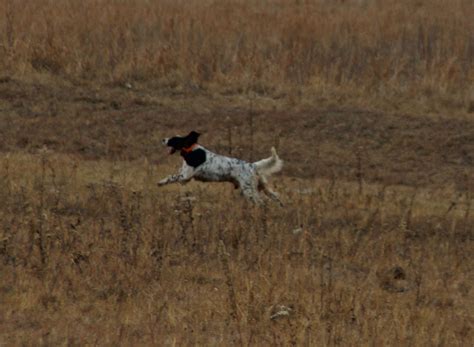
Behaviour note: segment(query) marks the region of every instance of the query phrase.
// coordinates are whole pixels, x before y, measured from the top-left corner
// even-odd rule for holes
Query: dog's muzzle
[[[162,140],[162,144],[165,146],[167,146],[169,141],[169,138],[165,138]],[[176,151],[176,149],[172,147],[171,148],[169,152],[169,154],[174,154]]]

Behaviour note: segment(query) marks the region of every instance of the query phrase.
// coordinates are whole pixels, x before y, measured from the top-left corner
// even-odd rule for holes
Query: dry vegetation
[[[389,105],[393,108],[417,105],[429,110],[469,108],[473,97],[472,82],[474,78],[473,59],[474,45],[473,2],[469,0],[439,0],[421,1],[401,0],[378,1],[372,0],[350,1],[215,1],[205,0],[177,1],[148,1],[144,0],[100,1],[1,0],[0,5],[0,24],[2,28],[0,69],[5,75],[25,76],[43,72],[74,81],[91,81],[102,83],[141,83],[178,92],[202,92],[227,95],[254,94],[301,103],[318,104],[329,101],[339,103],[354,99],[363,104]]]
[[[45,152],[38,156],[14,154],[2,156],[0,190],[2,198],[1,273],[1,340],[5,344],[135,345],[139,344],[172,345],[386,345],[390,344],[467,346],[472,339],[472,217],[469,213],[470,196],[447,189],[420,189],[347,183],[343,181],[305,180],[279,178],[279,186],[288,207],[282,209],[271,207],[256,209],[245,205],[228,185],[209,187],[194,183],[184,188],[158,190],[156,186],[157,167],[146,162],[77,162],[70,158]]]
[[[308,345],[411,345],[468,346],[474,341],[473,260],[474,129],[472,92],[474,43],[471,0],[434,1],[258,1],[0,0],[0,253],[0,345]],[[204,132],[202,142],[215,151],[251,160],[263,158],[275,144],[287,167],[273,182],[287,206],[250,207],[229,185],[195,183],[158,189],[155,182],[177,168],[179,158],[166,156],[158,146],[160,138],[194,129]]]

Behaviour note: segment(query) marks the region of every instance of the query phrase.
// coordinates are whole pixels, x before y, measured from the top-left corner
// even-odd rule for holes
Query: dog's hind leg
[[[252,202],[257,205],[261,205],[263,202],[258,192],[256,180],[252,179],[248,179],[250,180],[239,180],[239,185],[241,189],[241,193],[244,194],[242,195]]]
[[[251,201],[256,205],[262,205],[263,202],[261,198],[256,190],[248,189],[244,189],[244,188],[241,190],[243,195],[249,200]]]
[[[278,194],[269,188],[268,183],[265,177],[263,176],[259,176],[258,186],[259,190],[263,190],[264,193],[270,198],[275,201],[282,207],[283,207],[283,204],[280,199]]]

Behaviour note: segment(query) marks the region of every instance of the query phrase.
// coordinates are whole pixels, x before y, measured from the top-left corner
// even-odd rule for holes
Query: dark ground
[[[286,162],[286,175],[298,177],[334,177],[352,180],[361,175],[365,181],[386,184],[400,184],[418,186],[435,185],[455,185],[458,190],[474,190],[474,116],[392,114],[353,109],[328,109],[323,107],[310,110],[260,110],[256,107],[225,105],[206,107],[206,103],[192,102],[197,96],[184,96],[177,93],[160,94],[150,89],[133,89],[115,85],[92,88],[78,83],[61,84],[20,81],[4,77],[0,82],[0,150],[34,152],[43,147],[87,159],[126,160],[145,158],[156,164],[166,158],[159,140],[165,136],[185,133],[193,129],[202,132],[201,143],[213,150],[251,160],[256,160],[269,154],[270,147],[275,144],[280,155]],[[171,105],[163,100],[172,100]]]

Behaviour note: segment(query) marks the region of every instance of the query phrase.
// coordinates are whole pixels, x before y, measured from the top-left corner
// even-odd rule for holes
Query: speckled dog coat
[[[281,204],[277,194],[268,187],[267,180],[268,176],[281,170],[284,162],[277,155],[275,148],[271,149],[272,153],[271,157],[252,163],[246,161],[217,154],[210,151],[197,143],[200,134],[192,130],[186,137],[177,136],[170,138],[165,138],[162,144],[171,147],[170,155],[179,150],[184,160],[183,165],[179,173],[167,177],[159,182],[159,186],[177,182],[184,183],[188,182],[192,179],[205,182],[230,182],[234,184],[235,188],[239,188],[244,196],[258,204],[262,202],[258,192],[261,190],[268,196]]]

